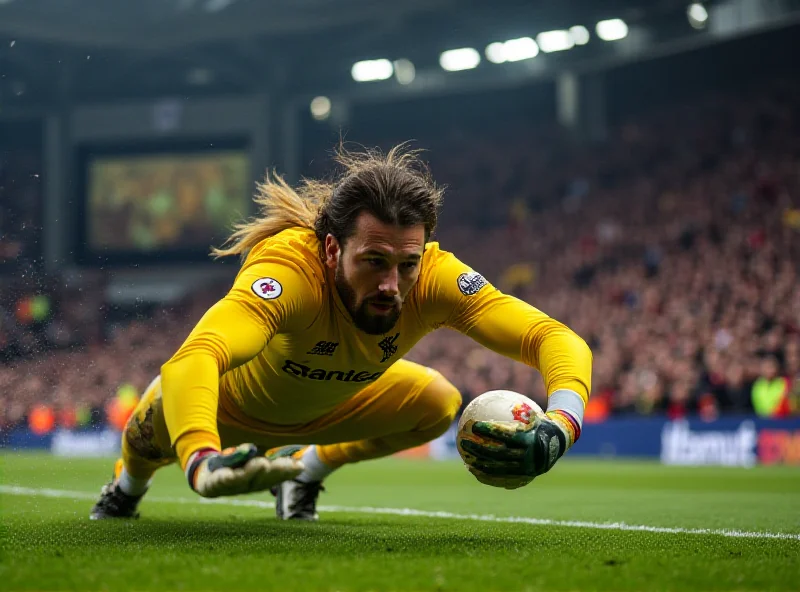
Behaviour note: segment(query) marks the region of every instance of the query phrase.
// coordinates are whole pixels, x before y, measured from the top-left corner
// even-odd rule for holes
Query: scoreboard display
[[[228,237],[233,224],[250,214],[252,201],[250,159],[248,151],[240,148],[216,148],[212,146],[203,149],[179,150],[106,152],[94,151],[84,155],[82,166],[84,204],[80,249],[89,258],[119,259],[156,258],[192,259],[206,256],[211,246],[220,244]]]

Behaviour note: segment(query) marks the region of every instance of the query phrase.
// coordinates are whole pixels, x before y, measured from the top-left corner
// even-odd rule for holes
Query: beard
[[[357,307],[356,303],[357,299],[355,292],[345,278],[340,262],[334,276],[335,285],[341,299],[351,316],[357,328],[370,335],[382,335],[389,332],[396,324],[400,315],[400,306],[396,298],[377,296],[365,298]],[[393,309],[385,314],[380,315],[371,313],[369,309],[369,303],[392,305]]]

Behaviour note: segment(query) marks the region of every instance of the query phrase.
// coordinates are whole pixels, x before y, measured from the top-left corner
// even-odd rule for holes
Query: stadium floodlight
[[[481,59],[479,52],[475,49],[470,47],[462,48],[445,51],[440,54],[439,63],[444,70],[452,72],[466,70],[476,68],[479,64]]]
[[[598,22],[595,29],[598,36],[601,39],[605,41],[616,41],[625,38],[628,34],[628,25],[621,19],[609,19]]]
[[[393,63],[395,77],[400,85],[405,85],[410,84],[415,79],[416,73],[414,64],[409,59],[398,59]]]
[[[544,52],[549,53],[571,49],[575,45],[575,41],[569,31],[565,30],[554,30],[540,33],[537,37],[538,46]]]
[[[587,28],[581,25],[570,27],[569,32],[575,44],[580,46],[585,45],[589,42],[590,38],[590,34]]]
[[[323,121],[329,118],[331,111],[331,102],[329,98],[325,96],[317,96],[310,102],[310,110],[313,118],[318,121]]]
[[[353,79],[358,82],[363,82],[385,80],[391,77],[394,71],[392,62],[387,59],[375,59],[356,62],[351,69],[351,74]]]
[[[485,55],[490,62],[498,64],[508,62],[515,62],[535,58],[539,53],[539,48],[535,40],[529,37],[522,37],[524,38],[513,39],[502,42],[497,42],[489,44],[485,50]]]
[[[709,16],[706,8],[701,2],[694,2],[687,7],[687,17],[691,26],[696,29],[703,29],[706,25]]]
[[[535,40],[529,37],[523,37],[509,40],[504,43],[505,56],[507,61],[512,62],[535,58],[539,53],[539,48]]]
[[[505,52],[505,46],[503,42],[494,42],[485,47],[485,55],[488,60],[493,63],[498,64],[504,63],[506,61]]]

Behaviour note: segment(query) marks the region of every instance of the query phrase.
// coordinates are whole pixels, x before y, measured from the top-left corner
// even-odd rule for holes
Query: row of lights
[[[547,53],[568,50],[577,45],[586,45],[590,39],[590,33],[585,26],[574,26],[567,30],[557,30],[540,33],[536,38],[526,37],[491,43],[485,49],[486,60],[496,64],[520,61],[535,58],[541,51]],[[351,68],[352,77],[357,83],[390,79],[394,74],[400,84],[408,84],[414,80],[415,74],[414,65],[408,60],[398,60],[393,62],[387,59],[377,59],[357,62]],[[473,69],[481,63],[481,55],[475,48],[466,47],[444,51],[440,54],[439,63],[444,70],[452,72]],[[598,22],[595,28],[597,36],[604,41],[616,41],[625,38],[628,33],[628,25],[622,19],[611,19]]]
[[[540,33],[536,38],[526,37],[491,43],[485,49],[485,56],[488,61],[495,64],[517,62],[534,58],[541,52],[549,53],[568,50],[576,46],[586,45],[591,37],[589,30],[581,24],[564,30],[556,30]],[[352,78],[358,82],[386,80],[394,76],[401,85],[411,84],[415,77],[415,68],[413,63],[406,59],[391,61],[386,58],[356,62],[351,69]],[[475,48],[467,47],[445,51],[440,54],[439,63],[444,70],[452,72],[476,68],[481,63],[481,55]],[[627,24],[621,19],[609,19],[598,22],[595,27],[596,36],[606,42],[618,41],[627,37],[629,30]],[[687,6],[686,16],[694,29],[701,29],[706,26],[709,17],[706,7],[700,2],[693,2]],[[330,116],[331,102],[327,97],[319,96],[312,100],[310,107],[312,116],[318,120],[325,120]]]
[[[414,79],[416,74],[414,65],[410,60],[404,59],[400,59],[393,62],[387,59],[376,59],[370,60],[360,61],[354,64],[351,69],[351,76],[355,81],[362,82],[384,80],[390,78],[394,75],[400,84],[410,84]]]

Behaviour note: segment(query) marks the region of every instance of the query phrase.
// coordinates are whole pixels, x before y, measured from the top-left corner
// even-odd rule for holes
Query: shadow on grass
[[[0,538],[0,550],[16,556],[27,553],[46,554],[56,551],[101,554],[111,551],[116,555],[173,555],[215,553],[256,556],[271,555],[279,556],[308,555],[343,557],[381,555],[389,553],[413,556],[460,556],[484,553],[502,555],[515,551],[548,552],[553,548],[569,549],[569,554],[603,554],[609,547],[655,554],[662,547],[682,554],[693,555],[702,549],[712,557],[725,558],[736,552],[773,556],[777,553],[796,551],[800,546],[799,542],[697,535],[664,534],[594,530],[525,525],[438,521],[417,517],[387,517],[327,518],[320,523],[282,522],[270,515],[248,517],[232,514],[213,518],[193,517],[146,517],[140,520],[92,522],[84,518],[37,521],[16,521],[4,525],[4,536]]]
[[[123,555],[130,553],[160,553],[233,552],[240,554],[291,555],[299,553],[321,553],[327,556],[367,555],[388,553],[425,554],[461,554],[490,549],[503,549],[518,539],[521,534],[468,524],[441,523],[432,525],[423,520],[407,520],[375,519],[359,521],[329,520],[320,523],[282,522],[270,517],[251,519],[232,516],[222,519],[151,518],[125,522],[109,521],[98,522],[66,520],[51,521],[46,524],[17,524],[12,529],[9,552],[46,552],[59,549],[68,552],[72,549],[85,553],[94,550],[99,553],[112,549]]]

